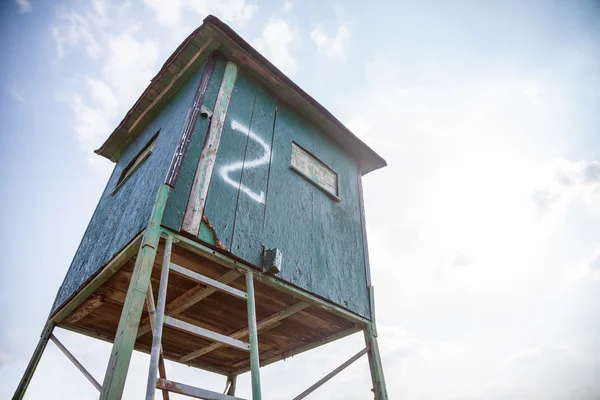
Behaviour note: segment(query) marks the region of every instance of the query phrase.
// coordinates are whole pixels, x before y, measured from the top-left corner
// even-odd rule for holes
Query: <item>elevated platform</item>
[[[243,349],[191,333],[177,326],[179,321],[244,342],[248,341],[246,302],[241,293],[246,291],[243,269],[253,269],[256,277],[254,291],[255,295],[260,364],[264,366],[364,329],[370,322],[362,317],[285,283],[274,277],[262,274],[251,267],[212,248],[170,232],[175,238],[172,251],[165,312],[166,319],[162,338],[163,352],[166,359],[225,375],[235,375],[248,371],[250,363],[248,352]],[[112,342],[115,336],[135,263],[140,240],[139,236],[62,308],[51,319],[60,327]],[[149,353],[153,342],[148,310],[144,308],[134,349]],[[151,277],[155,303],[158,295],[164,240],[161,240]],[[215,280],[226,286],[215,289]],[[208,284],[202,282],[203,277],[208,278]]]

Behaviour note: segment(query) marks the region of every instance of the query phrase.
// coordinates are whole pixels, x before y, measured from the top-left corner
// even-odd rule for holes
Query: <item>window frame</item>
[[[128,164],[122,171],[116,184],[112,194],[115,194],[127,181],[148,158],[149,158],[153,151],[156,144],[156,140],[161,130],[158,130],[140,151],[136,155]]]
[[[311,184],[324,193],[329,197],[337,202],[342,202],[339,196],[340,190],[340,185],[339,174],[312,153],[296,142],[292,140],[292,145],[291,147],[292,151],[290,157],[290,169],[291,169]],[[329,171],[335,176],[335,183],[336,192],[335,194],[329,191],[329,189],[316,180],[294,165],[293,160],[294,146],[295,146],[320,165],[320,166]]]

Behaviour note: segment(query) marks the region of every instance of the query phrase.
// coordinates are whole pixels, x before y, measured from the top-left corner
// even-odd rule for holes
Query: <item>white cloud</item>
[[[339,57],[345,55],[350,37],[350,30],[346,24],[342,24],[338,28],[335,35],[328,35],[324,28],[320,26],[314,29],[311,33],[311,39],[317,46],[319,50],[323,52],[329,57]]]
[[[288,12],[292,10],[294,6],[294,0],[285,0],[283,5],[282,7],[283,11]]]
[[[539,216],[543,216],[552,212],[561,215],[566,211],[566,207],[574,203],[581,202],[588,204],[600,203],[600,160],[589,160],[571,161],[560,159],[553,162],[547,169],[548,171],[545,178],[546,182],[542,182],[541,185],[546,186],[542,189],[535,189],[531,195],[531,199]]]
[[[259,8],[256,5],[248,3],[244,0],[220,0],[216,1],[204,0],[143,0],[147,5],[155,11],[158,22],[163,25],[173,28],[177,28],[182,19],[182,15],[188,10],[195,12],[195,14],[203,18],[209,14],[213,14],[222,19],[239,27],[244,27],[254,16]]]
[[[139,96],[155,73],[159,50],[158,41],[150,39],[138,39],[140,25],[129,15],[127,24],[115,27],[107,22],[111,19],[115,21],[130,10],[99,1],[95,1],[90,8],[82,12],[68,10],[60,12],[59,23],[52,29],[59,57],[65,57],[67,48],[83,47],[88,57],[95,60],[98,68],[77,81],[84,85],[77,88],[70,94],[61,96],[72,108],[74,120],[74,131],[77,139],[92,165],[99,165],[103,162],[91,152],[105,140],[128,109]]]
[[[260,52],[270,61],[285,73],[289,75],[295,74],[298,69],[298,63],[295,57],[292,53],[297,46],[298,42],[298,34],[284,20],[277,18],[272,18],[264,28],[259,38],[253,41],[253,46]]]
[[[594,264],[597,245],[590,236],[600,220],[600,201],[596,196],[597,160],[558,163],[545,144],[549,137],[570,137],[571,117],[556,112],[565,106],[548,100],[558,95],[552,91],[551,79],[495,73],[480,79],[454,81],[449,79],[415,83],[405,78],[397,64],[384,59],[371,62],[364,87],[339,97],[338,104],[348,117],[348,127],[373,144],[390,165],[364,178],[371,263],[380,327],[380,342],[400,340],[392,331],[402,332],[414,344],[411,350],[387,348],[383,354],[386,376],[403,376],[402,380],[387,379],[391,398],[462,398],[466,399],[511,398],[549,398],[553,389],[543,391],[543,382],[561,373],[560,362],[553,362],[543,374],[536,375],[537,391],[520,378],[538,372],[533,364],[524,365],[518,375],[505,362],[516,349],[526,349],[545,342],[550,347],[571,348],[573,357],[568,359],[571,368],[591,376],[593,360],[581,361],[586,349],[578,333],[566,334],[563,327],[582,333],[597,319],[597,296],[564,290],[564,274],[580,264]],[[531,195],[537,190],[550,193],[537,199],[547,207],[545,218],[536,218]],[[561,399],[576,391],[581,381],[573,380],[557,391]],[[582,287],[592,283],[591,267],[576,283]],[[360,98],[360,110],[355,103],[347,98]],[[596,383],[589,390],[600,390]],[[537,138],[532,132],[544,132]]]
[[[60,58],[64,57],[68,48],[83,44],[89,57],[95,59],[100,57],[101,47],[97,37],[98,33],[98,29],[104,27],[103,15],[93,11],[89,11],[85,14],[81,14],[73,11],[62,11],[59,16],[60,22],[51,29],[51,33],[56,44],[58,56]]]
[[[19,8],[19,12],[22,13],[32,12],[32,7],[28,0],[16,0],[17,4]]]
[[[371,125],[367,119],[361,116],[356,116],[351,119],[346,125],[347,128],[364,142],[368,144],[372,144],[372,138],[370,137]]]
[[[138,40],[131,34],[126,32],[110,36],[107,41],[106,48],[107,53],[102,70],[102,75],[106,83],[110,85],[116,94],[120,104],[128,108],[136,100],[147,85],[155,72],[155,68],[158,60],[158,42],[150,40]]]

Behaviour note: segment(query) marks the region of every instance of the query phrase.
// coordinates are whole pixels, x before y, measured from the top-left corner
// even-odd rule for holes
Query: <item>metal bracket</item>
[[[209,119],[212,117],[213,113],[212,111],[207,108],[203,105],[201,106],[200,115],[203,117]]]
[[[274,274],[278,274],[281,270],[283,261],[283,256],[280,250],[276,248],[272,249],[264,250],[261,261],[261,266],[264,271],[269,272]]]

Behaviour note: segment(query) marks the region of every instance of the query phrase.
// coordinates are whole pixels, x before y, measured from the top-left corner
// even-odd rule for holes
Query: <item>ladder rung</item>
[[[173,263],[170,263],[170,269],[175,272],[185,276],[199,283],[209,286],[233,296],[240,298],[247,301],[247,293],[222,283],[218,281],[197,273]]]
[[[183,331],[218,342],[247,351],[249,351],[250,347],[249,344],[222,334],[214,332],[180,320],[165,315],[164,320],[164,324]]]
[[[243,400],[243,399],[236,397],[207,390],[198,388],[180,383],[163,379],[158,379],[156,386],[158,389],[162,389],[167,390],[174,393],[181,394],[191,397],[207,400]]]

